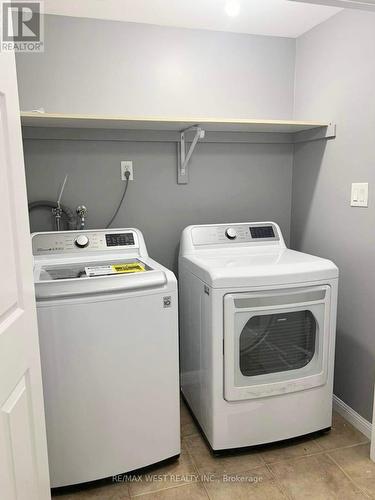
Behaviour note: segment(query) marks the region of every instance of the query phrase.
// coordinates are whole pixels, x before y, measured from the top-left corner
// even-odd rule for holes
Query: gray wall
[[[177,247],[182,229],[187,225],[197,223],[252,221],[269,219],[277,221],[281,226],[288,240],[289,236],[292,171],[292,145],[222,144],[199,144],[191,166],[190,184],[181,186],[176,184],[176,145],[172,143],[138,143],[74,141],[24,140],[28,194],[30,200],[45,199],[56,199],[59,187],[66,173],[70,175],[62,201],[73,208],[82,203],[86,204],[89,210],[88,224],[90,228],[106,226],[121,196],[123,185],[119,180],[119,167],[121,159],[133,159],[135,180],[130,183],[124,205],[112,227],[137,227],[143,230],[151,256],[168,267],[175,268]],[[31,218],[32,231],[51,229],[49,212],[35,212]]]
[[[375,260],[374,256],[375,238],[375,149],[374,144],[375,122],[375,101],[374,92],[375,70],[375,14],[357,11],[344,11],[297,40],[295,109],[297,118],[310,119],[333,119],[338,125],[336,140],[328,142],[325,149],[321,142],[296,146],[293,176],[292,244],[298,249],[333,259],[340,268],[340,276],[335,389],[335,394],[367,419],[371,421],[374,378],[375,338]],[[370,198],[368,208],[350,208],[350,191],[352,182],[369,182]]]
[[[296,145],[293,174],[292,245],[298,249],[330,258],[341,267],[335,393],[367,419],[371,419],[375,348],[375,290],[373,286],[375,230],[372,223],[375,218],[375,202],[372,196],[375,182],[375,150],[374,146],[375,116],[374,82],[375,76],[375,15],[356,11],[344,11],[297,40],[295,115],[299,119],[335,120],[338,124],[338,135],[335,141]],[[25,110],[42,107],[51,112],[157,115],[248,116],[263,118],[290,118],[293,112],[295,40],[179,29],[102,21],[46,16],[46,52],[42,55],[17,55],[21,107]],[[138,226],[144,231],[151,255],[168,266],[173,268],[181,229],[187,224],[230,221],[272,219],[279,222],[288,240],[290,219],[293,151],[288,145],[200,144],[193,159],[190,185],[176,186],[176,148],[174,143],[83,141],[25,140],[25,151],[27,183],[30,200],[45,198],[55,199],[65,173],[71,174],[63,200],[73,207],[82,202],[89,207],[89,227],[102,227],[109,218],[120,196],[123,185],[118,180],[120,159],[134,159],[135,180],[130,186],[125,206],[115,222],[115,226]],[[349,208],[350,182],[368,182],[370,186],[370,205],[368,209]],[[51,228],[48,214],[36,213],[31,220],[33,230]]]
[[[249,116],[263,118],[290,118],[293,112],[295,41],[291,39],[234,34],[52,16],[46,16],[46,50],[44,54],[17,54],[17,64],[21,110],[43,107],[50,112],[101,114],[232,116]],[[25,140],[25,157],[29,201],[45,198],[54,200],[66,172],[70,175],[63,201],[74,209],[79,203],[86,203],[89,210],[88,227],[102,227],[108,221],[121,195],[123,184],[119,180],[120,161],[126,159],[134,160],[135,180],[130,184],[125,206],[115,222],[115,226],[136,226],[143,230],[152,256],[169,267],[175,267],[177,248],[182,228],[191,223],[228,222],[269,219],[278,221],[289,240],[291,199],[292,149],[291,145],[270,145],[211,143],[199,144],[192,160],[190,185],[182,186],[176,184],[177,147],[175,143],[135,142]],[[31,230],[51,230],[49,213],[35,212],[31,219]]]
[[[41,54],[17,54],[17,63],[21,109],[28,110],[43,107],[50,112],[150,116],[199,116],[224,117],[291,118],[293,111],[293,91],[295,44],[294,39],[246,35],[197,30],[171,28],[129,23],[57,16],[45,16],[45,52]]]

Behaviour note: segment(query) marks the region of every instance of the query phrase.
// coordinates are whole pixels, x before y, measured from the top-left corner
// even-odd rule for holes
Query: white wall
[[[29,110],[41,107],[50,112],[124,115],[189,116],[223,117],[290,118],[293,112],[293,97],[295,40],[291,39],[162,27],[149,25],[57,16],[45,16],[45,52],[41,54],[17,54],[17,63],[21,109]]]
[[[375,162],[375,16],[373,12],[347,11],[340,13],[297,40],[295,110],[297,119],[327,119],[337,122],[337,138],[325,144],[320,142],[298,145],[295,150],[293,177],[292,231],[292,244],[298,249],[332,259],[340,268],[339,302],[335,378],[335,394],[369,421],[372,416],[372,399],[375,376]],[[350,191],[352,182],[369,182],[370,196],[368,209],[350,207]]]

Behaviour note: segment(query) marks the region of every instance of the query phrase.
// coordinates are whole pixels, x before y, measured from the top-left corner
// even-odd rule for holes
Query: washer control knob
[[[87,236],[83,235],[79,235],[76,239],[75,241],[75,245],[80,248],[84,248],[88,246],[89,242],[89,240]]]
[[[237,233],[235,228],[231,227],[230,227],[226,229],[225,234],[228,239],[233,240],[237,238]]]

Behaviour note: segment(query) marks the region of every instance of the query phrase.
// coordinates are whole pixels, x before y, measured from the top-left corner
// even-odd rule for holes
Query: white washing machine
[[[39,329],[51,483],[52,488],[82,483],[131,471],[180,454],[179,407],[178,325],[177,283],[173,273],[149,258],[142,234],[136,229],[103,230],[38,233],[32,235],[35,287]]]
[[[180,352],[182,393],[213,450],[222,450],[279,441],[325,429],[331,427],[338,272],[337,268],[331,261],[287,249],[278,225],[271,222],[258,223],[224,224],[186,227],[182,235],[179,264],[180,302]]]

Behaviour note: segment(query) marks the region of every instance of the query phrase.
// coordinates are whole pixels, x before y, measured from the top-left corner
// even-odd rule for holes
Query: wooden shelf
[[[24,127],[69,128],[126,130],[182,131],[199,124],[206,132],[278,133],[293,134],[310,131],[327,130],[332,126],[329,122],[311,122],[283,120],[226,119],[212,118],[190,118],[186,119],[174,118],[145,117],[108,116],[56,114],[33,112],[21,112],[21,122]]]

